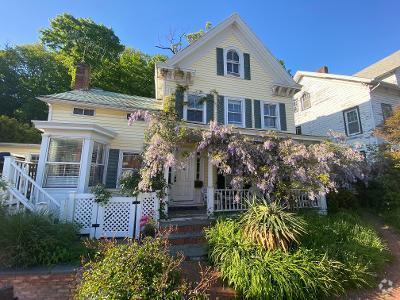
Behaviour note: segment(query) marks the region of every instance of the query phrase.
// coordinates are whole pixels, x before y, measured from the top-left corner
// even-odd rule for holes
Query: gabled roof
[[[400,49],[392,54],[367,67],[358,72],[354,74],[354,76],[374,79],[380,77],[385,74],[390,72],[399,67],[400,67]]]
[[[370,84],[368,83],[372,83],[371,79],[352,76],[342,75],[327,73],[312,72],[304,71],[297,71],[293,77],[296,82],[300,81],[302,77],[311,77],[327,79],[332,79],[339,80],[356,82]]]
[[[196,41],[173,56],[164,63],[159,63],[158,66],[168,66],[173,67],[178,66],[181,61],[192,54],[197,50],[203,46],[209,41],[234,24],[250,47],[258,62],[267,70],[273,70],[277,77],[277,82],[274,83],[290,87],[299,87],[278,61],[248,26],[240,17],[237,13],[235,13],[218,25],[207,32]]]
[[[91,89],[87,90],[73,90],[61,93],[37,97],[44,102],[74,102],[78,104],[85,105],[106,107],[126,110],[135,109],[160,110],[162,107],[162,103],[156,99],[110,92],[99,89]]]

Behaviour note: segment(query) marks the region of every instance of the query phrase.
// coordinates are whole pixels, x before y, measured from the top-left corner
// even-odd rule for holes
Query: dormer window
[[[228,50],[226,56],[226,62],[227,74],[235,76],[240,77],[240,60],[238,52],[236,50],[230,49],[232,50]]]

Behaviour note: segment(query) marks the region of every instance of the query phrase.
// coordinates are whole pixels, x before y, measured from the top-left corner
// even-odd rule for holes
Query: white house
[[[34,121],[35,126],[43,132],[36,178],[31,178],[25,171],[24,163],[8,159],[3,174],[10,182],[9,192],[12,202],[33,209],[40,204],[58,210],[64,218],[74,220],[83,225],[82,232],[98,236],[102,235],[131,236],[134,219],[138,220],[142,214],[150,214],[158,218],[159,199],[154,194],[141,194],[136,198],[140,201],[139,210],[133,199],[118,195],[119,177],[125,170],[140,169],[139,154],[143,151],[146,123],[139,121],[128,127],[127,116],[133,111],[139,109],[156,112],[161,110],[166,97],[175,97],[175,105],[178,115],[190,126],[207,129],[209,121],[214,120],[220,123],[233,126],[244,134],[257,137],[264,134],[266,130],[275,130],[278,135],[311,143],[321,141],[319,137],[295,135],[293,96],[300,88],[239,16],[234,14],[164,63],[158,63],[155,69],[156,99],[146,98],[109,92],[89,87],[89,69],[84,65],[77,65],[76,88],[72,91],[39,97],[49,105],[48,121]],[[165,170],[165,179],[169,182],[168,209],[179,207],[205,206],[209,214],[215,211],[229,211],[243,209],[243,203],[235,203],[234,198],[237,194],[243,199],[249,195],[250,189],[231,190],[228,179],[220,176],[208,160],[207,153],[196,153],[186,168],[177,170]],[[90,193],[91,187],[101,182],[114,191],[113,201],[104,207],[98,206]],[[319,200],[305,205],[325,206]],[[194,145],[187,145],[187,150],[195,151]],[[177,86],[187,86],[184,93]],[[101,232],[93,233],[100,226]]]
[[[393,109],[400,104],[400,50],[391,55],[350,76],[345,75],[329,74],[326,66],[315,72],[297,71],[293,79],[303,87],[295,96],[295,120],[297,133],[325,136],[330,129],[347,135],[349,143],[359,145],[365,152],[369,145],[375,145],[379,143],[379,139],[373,135],[373,130],[378,126],[391,114]]]

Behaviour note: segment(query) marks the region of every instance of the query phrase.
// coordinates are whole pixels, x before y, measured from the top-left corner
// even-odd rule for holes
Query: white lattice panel
[[[94,199],[93,195],[89,194],[85,195],[78,195],[75,199],[74,219],[73,220],[80,225],[81,225],[81,233],[84,234],[88,234],[91,228],[92,222],[92,215],[94,203]]]
[[[129,230],[130,220],[131,202],[109,202],[105,207],[104,211],[104,215],[103,232],[128,232]]]
[[[150,216],[154,218],[155,219],[157,219],[158,213],[158,198],[155,193],[144,193],[139,195],[139,200],[141,204],[141,208],[142,216]]]

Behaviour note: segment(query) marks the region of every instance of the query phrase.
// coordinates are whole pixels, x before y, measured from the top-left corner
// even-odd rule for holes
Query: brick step
[[[175,256],[179,253],[181,253],[185,256],[186,260],[200,260],[204,259],[207,255],[207,246],[205,243],[201,243],[191,244],[186,243],[184,244],[176,245],[172,245],[169,247],[171,255]]]
[[[171,229],[171,232],[176,233],[184,233],[199,232],[203,233],[205,228],[207,228],[211,225],[207,224],[196,224],[194,225],[171,225],[167,226],[163,225],[161,228],[161,229],[166,230]]]

